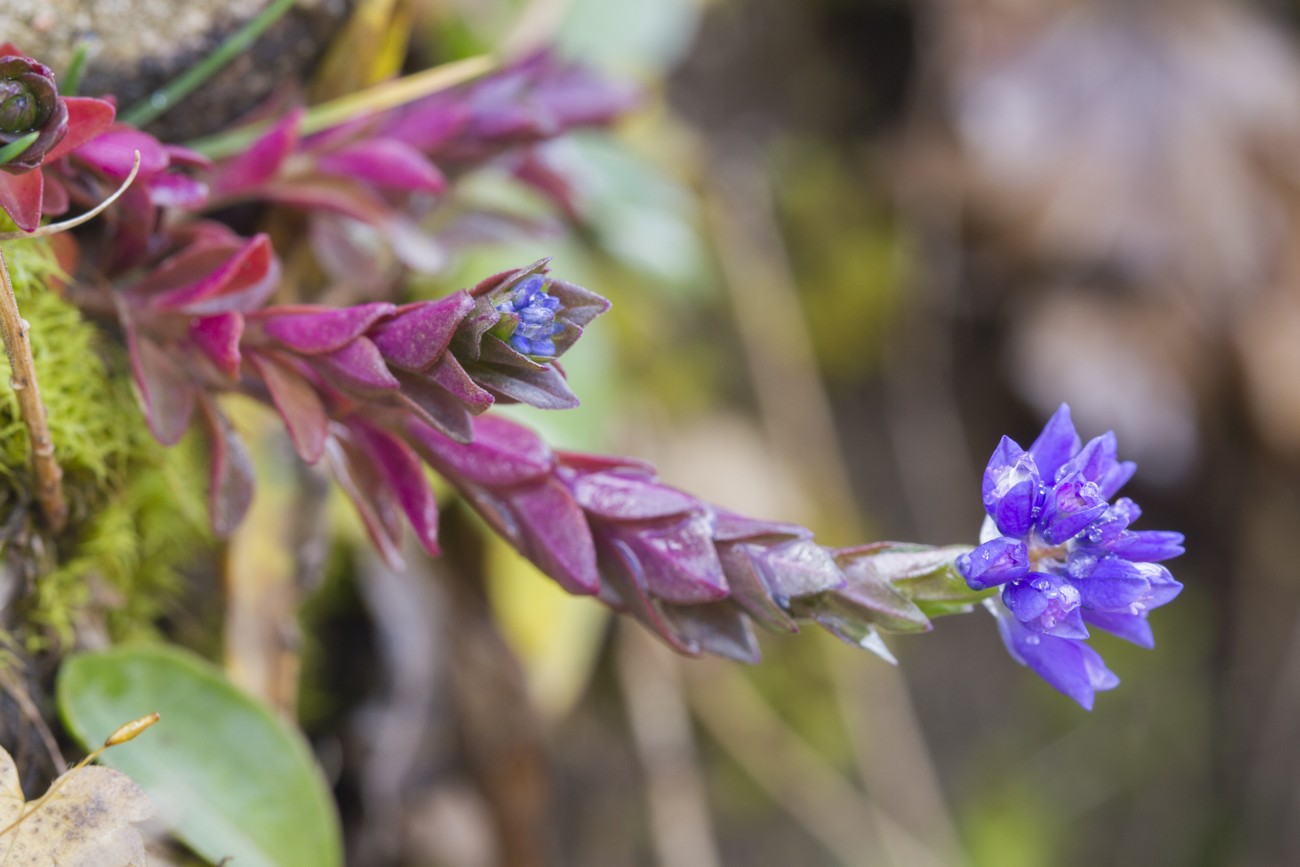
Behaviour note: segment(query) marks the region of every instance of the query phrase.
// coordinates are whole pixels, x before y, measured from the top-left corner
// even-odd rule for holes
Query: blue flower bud
[[[971,589],[982,590],[1024,577],[1029,572],[1029,560],[1027,546],[1021,540],[1003,536],[982,544],[969,554],[963,554],[957,558],[956,566]]]
[[[1077,535],[1107,511],[1107,504],[1097,484],[1088,480],[1079,472],[1066,474],[1046,495],[1039,521],[1039,528],[1044,540],[1053,545],[1062,544]]]
[[[1008,536],[1024,536],[1029,532],[1040,508],[1042,493],[1041,478],[1033,457],[1012,440],[1004,436],[985,471],[983,479],[983,501],[987,512],[993,519],[1002,533]]]

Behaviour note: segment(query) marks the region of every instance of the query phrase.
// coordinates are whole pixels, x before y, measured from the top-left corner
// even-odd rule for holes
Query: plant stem
[[[36,497],[48,526],[55,532],[62,530],[67,521],[67,507],[62,488],[62,472],[55,455],[45,408],[40,396],[28,334],[29,326],[21,317],[3,254],[0,249],[0,331],[11,368],[11,385],[16,395],[19,411],[28,431],[36,486]]]
[[[292,8],[297,0],[275,0],[267,8],[224,41],[215,52],[119,115],[119,120],[135,126],[143,126],[164,113],[208,80],[244,51],[264,32]]]
[[[301,133],[307,135],[327,129],[345,122],[391,109],[484,75],[497,67],[497,61],[489,55],[479,55],[451,62],[374,86],[309,108],[302,122]],[[213,159],[219,159],[243,152],[269,128],[274,121],[265,121],[189,142],[185,146]]]

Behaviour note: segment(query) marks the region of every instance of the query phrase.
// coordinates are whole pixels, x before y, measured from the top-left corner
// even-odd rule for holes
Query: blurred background
[[[308,643],[359,648],[347,670],[307,660],[303,719],[337,781],[356,864],[714,867],[718,865],[1026,865],[1279,865],[1300,863],[1300,587],[1290,548],[1300,529],[1300,65],[1293,5],[1189,0],[656,0],[424,0],[411,6],[414,57],[425,63],[503,46],[516,53],[546,43],[644,88],[644,105],[611,135],[583,134],[554,144],[546,156],[577,188],[574,222],[542,240],[516,232],[455,262],[446,287],[547,254],[557,272],[609,295],[615,307],[567,364],[585,406],[572,414],[527,416],[558,445],[651,458],[670,481],[725,506],[813,526],[827,545],[887,539],[973,544],[982,516],[977,486],[984,463],[1003,432],[1027,444],[1060,401],[1069,401],[1085,439],[1111,428],[1140,470],[1129,492],[1146,510],[1140,527],[1184,530],[1189,553],[1173,565],[1185,594],[1153,617],[1158,647],[1149,653],[1102,636],[1095,643],[1124,683],[1087,714],[1010,660],[983,612],[938,621],[933,635],[891,639],[898,669],[816,631],[765,642],[761,667],[676,659],[634,624],[617,622],[591,601],[570,599],[486,536],[407,577],[386,574],[358,552],[336,552],[326,588],[307,611]],[[468,194],[523,218],[544,213],[537,200],[485,177]],[[487,591],[447,574],[481,573]],[[429,619],[404,617],[416,599]]]
[[[544,160],[574,186],[567,216],[502,172],[480,171],[458,188],[485,243],[453,258],[427,289],[443,292],[548,254],[555,274],[606,294],[615,306],[565,361],[583,408],[566,414],[520,413],[558,446],[650,458],[669,482],[747,514],[808,524],[830,546],[884,539],[975,544],[981,519],[980,472],[1002,433],[1027,444],[1063,400],[1086,438],[1112,428],[1140,471],[1127,492],[1146,509],[1140,527],[1185,531],[1189,552],[1172,569],[1187,587],[1177,603],[1154,614],[1154,652],[1100,636],[1094,642],[1123,682],[1088,714],[1009,659],[983,612],[939,620],[929,636],[890,638],[898,668],[816,631],[767,641],[761,666],[676,658],[640,628],[557,589],[452,503],[444,516],[448,556],[395,575],[376,563],[356,531],[331,544],[323,584],[302,613],[302,683],[286,688],[340,798],[352,864],[367,865],[630,867],[1025,867],[1300,864],[1300,586],[1290,544],[1300,532],[1300,23],[1294,3],[1187,0],[367,0],[377,31],[409,36],[411,69],[490,50],[514,57],[545,44],[643,90],[642,106],[612,133],[583,133],[546,145]],[[253,533],[283,530],[295,478],[272,453]],[[227,619],[227,668],[249,683],[250,666]],[[219,634],[222,611],[199,610],[188,634]],[[245,565],[267,550],[245,541],[231,556]],[[355,1],[299,4],[338,15]]]

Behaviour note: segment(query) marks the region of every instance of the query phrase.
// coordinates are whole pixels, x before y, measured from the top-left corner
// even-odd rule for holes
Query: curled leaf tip
[[[131,185],[138,175],[141,164],[141,153],[136,149],[131,171],[118,188],[98,205],[86,212],[68,220],[39,227],[31,232],[20,231],[16,232],[0,233],[0,241],[39,238],[61,233],[81,225],[95,218],[113,204]]]

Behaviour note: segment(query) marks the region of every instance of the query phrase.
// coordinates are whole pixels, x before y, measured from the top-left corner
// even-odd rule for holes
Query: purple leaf
[[[404,569],[404,561],[400,552],[400,531],[399,508],[390,491],[380,482],[381,474],[368,453],[358,448],[347,429],[339,425],[335,435],[326,439],[325,454],[327,463],[340,486],[352,502],[372,541],[389,567],[398,570]]]
[[[662,605],[663,617],[673,625],[675,632],[689,642],[696,644],[701,651],[714,654],[746,664],[756,664],[762,659],[751,621],[729,600],[717,603],[685,606]]]
[[[178,310],[197,315],[249,310],[258,306],[274,291],[280,272],[268,235],[258,234],[235,248],[224,245],[197,245],[172,257],[129,290],[132,296],[144,298],[147,305],[160,310]]]
[[[398,308],[392,317],[376,326],[370,336],[389,363],[396,367],[413,372],[423,371],[433,365],[444,354],[458,326],[474,305],[474,300],[462,290],[437,301],[421,302]]]
[[[633,552],[622,542],[616,539],[608,539],[598,546],[600,572],[606,579],[601,589],[601,598],[617,608],[627,612],[647,626],[678,652],[690,656],[698,656],[700,652],[698,643],[680,634],[662,615],[647,593],[647,580],[641,563]]]
[[[129,351],[134,377],[149,426],[155,437],[166,446],[177,443],[188,428],[192,417],[198,392],[181,366],[177,364],[172,353],[168,353],[148,338],[133,333],[129,324],[127,332]]]
[[[179,173],[169,173],[159,175],[150,180],[147,185],[149,197],[153,205],[160,208],[177,208],[185,210],[198,210],[207,203],[209,196],[209,187],[204,183]]]
[[[202,351],[224,375],[233,380],[238,378],[241,364],[240,341],[244,326],[244,320],[241,314],[231,312],[205,317],[195,317],[189,322],[189,340]]]
[[[374,226],[385,226],[396,217],[395,209],[368,187],[346,179],[315,176],[308,178],[270,182],[256,188],[257,198],[281,204],[305,211],[327,211],[343,215]]]
[[[205,396],[201,404],[210,447],[209,510],[210,521],[214,534],[219,538],[227,538],[241,523],[252,501],[254,493],[254,472],[251,458],[245,445],[219,410]]]
[[[514,509],[525,540],[523,551],[537,566],[570,593],[588,595],[597,593],[600,587],[595,548],[591,533],[582,511],[564,486],[553,479],[547,479],[538,484],[527,486],[512,494],[510,501]]]
[[[728,586],[710,536],[708,518],[700,513],[670,522],[647,526],[611,525],[601,528],[601,533],[622,541],[637,558],[643,568],[647,590],[657,598],[667,602],[682,604],[695,604],[720,600],[728,596]]]
[[[724,510],[714,508],[714,539],[718,544],[775,537],[812,538],[812,532],[803,527],[789,523],[754,519]]]
[[[215,193],[223,197],[229,197],[261,186],[279,173],[284,162],[298,147],[301,121],[306,109],[298,108],[288,113],[243,153],[220,166],[214,182]]]
[[[398,370],[396,375],[401,387],[397,397],[401,403],[416,414],[419,419],[439,432],[460,444],[467,444],[473,441],[473,416],[463,403],[441,386],[425,378]]]
[[[278,361],[267,354],[249,352],[248,357],[265,383],[276,407],[279,411],[299,455],[308,464],[315,463],[323,455],[328,426],[328,417],[320,397],[314,387],[288,364]]]
[[[491,394],[477,385],[452,354],[446,353],[433,367],[426,372],[425,377],[447,391],[473,415],[480,415],[494,404],[495,400]]]
[[[775,632],[797,633],[799,629],[793,618],[773,599],[752,558],[746,545],[719,544],[717,550],[730,590],[731,598],[763,627]]]
[[[440,193],[446,188],[446,179],[426,157],[413,147],[395,138],[369,138],[361,140],[338,151],[320,156],[316,160],[316,168],[323,173],[345,176],[377,185],[405,191],[417,191],[429,193]]]
[[[700,501],[682,492],[652,480],[639,479],[607,473],[592,473],[578,478],[573,484],[574,497],[583,509],[595,517],[614,522],[636,522],[680,516],[704,511],[705,507]]]
[[[392,113],[393,119],[387,123],[383,129],[385,137],[398,139],[423,152],[432,151],[462,131],[468,122],[469,114],[467,107],[460,102],[441,94],[416,101]]]
[[[333,385],[363,399],[374,399],[396,391],[400,388],[400,383],[388,369],[382,356],[372,342],[362,336],[343,347],[330,353],[310,357],[311,364]]]
[[[778,601],[844,588],[847,580],[835,560],[828,551],[810,539],[798,539],[775,545],[752,545],[746,546],[755,565],[770,591]]]
[[[437,539],[438,523],[438,506],[422,465],[410,447],[386,432],[355,419],[349,426],[356,436],[359,445],[368,451],[372,463],[404,512],[423,548],[430,554],[436,556],[440,551]]]
[[[92,169],[119,183],[129,176],[133,167],[136,151],[140,154],[139,177],[148,179],[168,169],[169,156],[159,141],[152,136],[124,125],[118,125],[85,143],[76,150],[75,157]]]
[[[476,382],[495,396],[508,402],[520,402],[542,409],[571,409],[579,406],[579,400],[569,387],[565,378],[554,366],[548,366],[540,370],[531,370],[479,363],[475,363],[472,368],[467,368]]]
[[[397,308],[390,303],[378,302],[339,309],[308,305],[267,308],[252,315],[249,321],[259,324],[264,333],[288,349],[304,354],[329,353],[340,349],[366,332],[381,319],[395,312]]]
[[[476,420],[474,427],[475,438],[472,444],[457,443],[418,421],[409,422],[408,429],[414,440],[413,444],[439,472],[457,476],[471,483],[496,488],[512,486],[539,479],[549,475],[555,465],[555,456],[534,432],[524,427],[494,416],[490,415]]]

